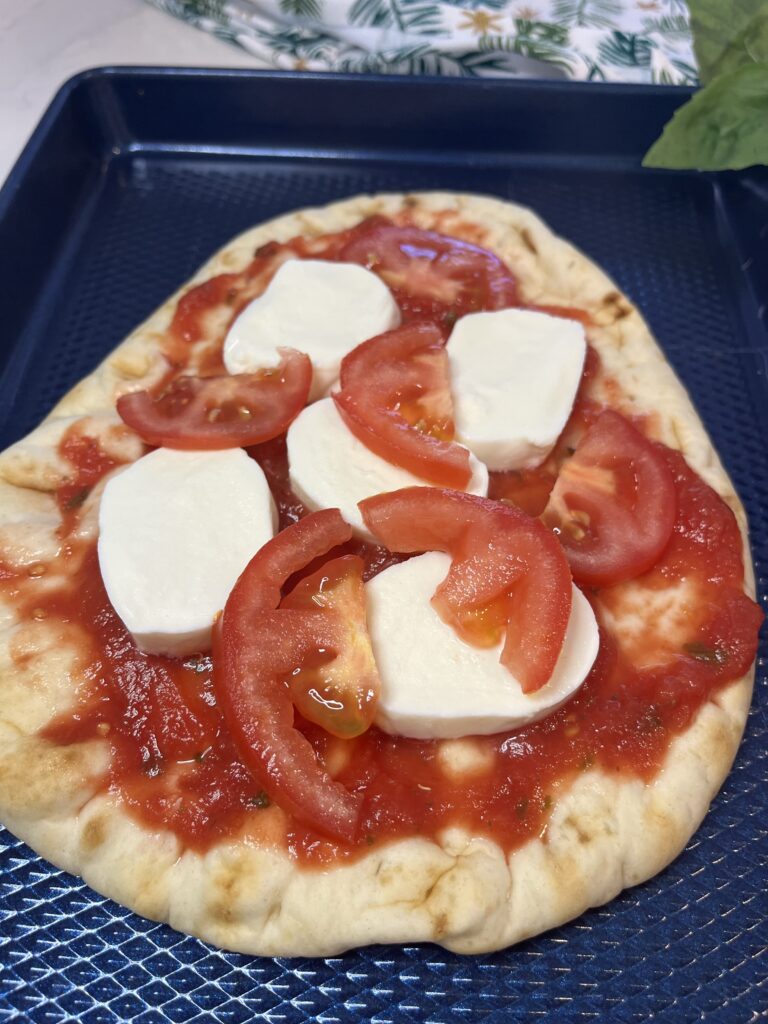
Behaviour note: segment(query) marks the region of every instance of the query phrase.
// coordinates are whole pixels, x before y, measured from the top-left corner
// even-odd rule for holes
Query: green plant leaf
[[[740,169],[757,164],[768,164],[768,63],[753,64],[719,76],[677,111],[643,161],[644,166],[678,169],[695,168],[702,170]]]
[[[733,71],[743,66],[747,66],[752,63],[768,63],[768,5],[750,20],[746,27],[731,40],[718,59],[713,69],[713,77]]]
[[[765,0],[731,0],[727,3],[722,0],[688,0],[695,51],[699,67],[700,79],[705,84],[711,81],[717,72],[716,65],[730,43],[746,29],[751,20],[765,9]]]

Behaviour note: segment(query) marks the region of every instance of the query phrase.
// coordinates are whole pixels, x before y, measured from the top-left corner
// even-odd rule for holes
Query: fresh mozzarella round
[[[552,676],[542,689],[530,694],[524,694],[518,682],[499,660],[503,644],[490,648],[477,648],[466,643],[440,618],[430,602],[433,594],[450,569],[450,556],[439,552],[429,552],[383,571],[366,584],[367,616],[372,645],[382,687],[375,723],[387,733],[418,738],[453,738],[512,730],[548,715],[575,693],[586,678],[599,650],[598,627],[589,602],[574,585],[572,609],[564,645]]]
[[[262,469],[240,449],[217,451],[180,451],[160,448],[140,459],[107,482],[100,504],[98,553],[101,572],[109,599],[141,651],[181,656],[209,649],[213,617],[222,609],[237,578],[256,551],[275,535],[276,512]]]
[[[313,511],[325,508],[339,508],[344,519],[365,539],[376,541],[366,529],[357,503],[374,495],[412,486],[428,486],[425,481],[383,459],[371,451],[348,430],[331,398],[325,398],[305,408],[293,422],[286,435],[291,486],[302,502]],[[483,496],[487,495],[488,475],[486,467],[470,454],[471,477],[468,492]]]
[[[398,326],[400,322],[400,311],[391,293],[382,280],[370,271],[356,264],[324,261],[291,259],[281,265],[264,293],[248,305],[235,320],[225,339],[223,356],[226,369],[233,374],[249,373],[278,364],[278,347],[291,347],[307,354],[313,363],[313,382],[309,399],[314,400],[324,394],[337,379],[342,358],[361,342]]]
[[[581,378],[586,352],[586,340],[583,326],[575,321],[528,310],[507,309],[467,315],[458,320],[447,344],[451,376],[456,437],[492,470],[530,469],[544,461],[563,429],[570,414]]]

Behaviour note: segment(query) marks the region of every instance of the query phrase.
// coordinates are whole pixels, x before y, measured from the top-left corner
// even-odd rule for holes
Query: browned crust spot
[[[565,825],[571,828],[577,836],[578,842],[582,845],[586,845],[590,843],[593,837],[581,826],[576,818],[570,815],[565,820]]]
[[[252,863],[246,856],[236,856],[220,866],[211,879],[211,889],[212,897],[208,903],[208,912],[214,922],[225,925],[231,924],[237,916],[236,909],[242,893],[246,887],[256,891],[258,879]]]
[[[102,816],[96,815],[87,822],[83,829],[81,837],[81,844],[84,850],[88,853],[92,853],[105,843],[107,836],[108,828],[106,819]]]
[[[615,322],[629,316],[633,311],[632,305],[617,291],[612,291],[603,297],[602,302],[603,309],[610,314]]]
[[[520,236],[523,243],[530,252],[534,255],[538,255],[538,250],[528,229],[524,227],[520,232]]]
[[[89,761],[91,752],[85,745],[74,745],[67,747],[57,747],[44,741],[23,742],[0,761],[0,807],[14,813],[45,815],[50,808],[59,807],[83,786],[91,774]]]

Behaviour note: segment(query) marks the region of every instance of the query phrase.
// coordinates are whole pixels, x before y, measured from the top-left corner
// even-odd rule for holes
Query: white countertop
[[[258,62],[246,53],[151,7],[142,0],[0,0],[0,184],[4,180],[43,112],[61,84],[77,72],[94,66],[116,64],[155,64],[224,67],[258,67]]]

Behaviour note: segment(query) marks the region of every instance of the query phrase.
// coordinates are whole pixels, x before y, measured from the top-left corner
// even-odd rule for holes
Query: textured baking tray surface
[[[398,156],[396,125],[388,152],[358,152],[351,146],[301,153],[249,152],[194,138],[193,116],[182,146],[172,109],[156,110],[151,141],[126,144],[113,112],[91,142],[84,128],[83,165],[64,214],[64,194],[49,196],[50,240],[32,231],[41,214],[29,205],[34,176],[70,133],[66,117],[97,118],[99,89],[121,77],[95,75],[62,99],[35,154],[26,157],[0,204],[0,259],[38,267],[0,300],[0,322],[14,325],[1,350],[6,372],[0,385],[0,440],[3,446],[31,429],[57,399],[228,238],[255,223],[285,211],[368,191],[439,188],[485,192],[532,206],[554,229],[588,252],[640,306],[701,411],[750,514],[758,576],[768,560],[768,361],[759,287],[766,287],[767,177],[758,173],[720,178],[641,173],[626,152],[587,159],[565,152],[520,155],[425,152],[410,160]],[[685,853],[662,875],[573,923],[504,953],[460,959],[433,946],[372,948],[325,960],[255,959],[219,951],[138,917],[42,861],[6,832],[0,834],[0,1020],[109,1022],[372,1021],[751,1021],[766,1009],[766,751],[765,670],[762,658],[747,736],[723,790]],[[239,84],[255,101],[275,79],[243,76]],[[402,102],[397,81],[380,85],[381,102]],[[642,95],[622,94],[628,124]],[[136,74],[123,76],[129,91],[153,85]],[[184,103],[185,78],[163,84]],[[529,107],[535,113],[541,86],[528,86]],[[16,297],[26,288],[29,300],[20,314]],[[582,93],[586,125],[592,94]],[[174,139],[162,142],[163,116]]]

